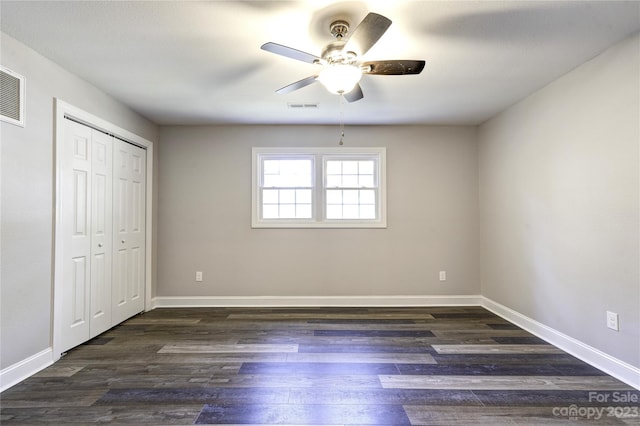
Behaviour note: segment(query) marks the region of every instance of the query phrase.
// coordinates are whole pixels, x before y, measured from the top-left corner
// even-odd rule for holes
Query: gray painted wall
[[[252,126],[164,127],[161,131],[159,170],[159,236],[157,296],[263,296],[466,295],[478,294],[477,162],[475,127],[346,127],[346,146],[387,146],[388,229],[251,229],[251,147],[259,146],[337,147],[340,131],[337,126]],[[195,283],[195,270],[204,271],[204,283]],[[448,270],[447,282],[438,281],[438,270]]]
[[[482,294],[525,315],[632,365],[640,368],[640,215],[639,184],[640,106],[640,37],[637,35],[613,47],[481,126],[479,130],[481,265]],[[605,314],[607,310],[619,313],[620,332],[606,329]]]
[[[24,76],[26,81],[26,126],[22,128],[5,122],[0,123],[1,149],[0,297],[1,301],[0,326],[0,368],[8,367],[50,347],[52,319],[52,279],[54,212],[54,98],[59,98],[88,112],[152,141],[158,140],[158,127],[136,114],[90,84],[71,74],[6,34],[1,33],[1,64]]]

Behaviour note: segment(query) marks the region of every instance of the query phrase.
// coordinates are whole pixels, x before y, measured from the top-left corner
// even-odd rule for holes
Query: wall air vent
[[[289,103],[287,104],[289,109],[317,109],[319,108],[319,104],[315,103]]]
[[[25,82],[24,77],[4,67],[0,67],[0,120],[20,126],[24,128],[25,122],[24,112],[25,92]]]

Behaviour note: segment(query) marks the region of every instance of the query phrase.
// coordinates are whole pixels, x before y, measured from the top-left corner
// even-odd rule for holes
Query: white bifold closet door
[[[66,350],[84,342],[143,310],[144,303],[145,211],[145,150],[73,121],[65,120],[65,129],[61,156],[59,160],[60,186],[58,190],[60,210],[59,215],[62,249],[56,256],[62,256],[63,294],[55,295],[62,300],[63,329],[61,333],[62,350]]]
[[[146,150],[115,138],[114,143],[114,176],[113,219],[114,231],[113,236],[114,258],[112,295],[113,319],[114,323],[118,323],[138,313],[144,309],[145,257],[145,204]]]

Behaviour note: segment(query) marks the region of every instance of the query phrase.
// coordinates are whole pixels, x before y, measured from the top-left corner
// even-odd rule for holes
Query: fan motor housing
[[[349,30],[349,23],[343,20],[339,20],[333,22],[330,26],[330,32],[334,38],[340,40],[346,36]]]
[[[342,50],[347,42],[341,41],[334,41],[336,42],[329,43],[323,50],[321,55],[323,59],[330,63],[338,63],[350,64],[356,61],[357,57],[356,52],[346,51]]]

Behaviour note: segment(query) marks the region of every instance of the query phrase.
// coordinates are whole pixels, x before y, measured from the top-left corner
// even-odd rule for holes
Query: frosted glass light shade
[[[359,67],[352,65],[337,63],[326,66],[320,73],[318,79],[326,88],[329,91],[336,94],[342,94],[350,92],[360,80],[362,76],[362,72]]]

